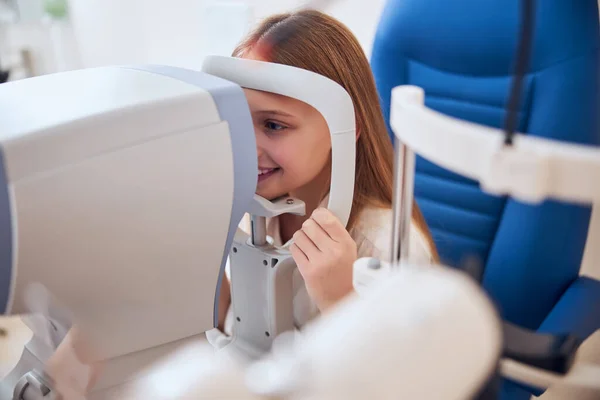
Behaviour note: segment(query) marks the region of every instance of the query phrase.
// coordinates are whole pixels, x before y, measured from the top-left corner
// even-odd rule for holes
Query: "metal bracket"
[[[305,215],[305,203],[298,199],[288,197],[284,197],[271,201],[268,200],[258,195],[255,195],[248,211],[248,214],[259,217],[271,218],[283,214]]]
[[[43,376],[43,374],[35,370],[33,370],[24,375],[16,384],[13,394],[13,400],[54,400],[55,397],[51,389],[51,386]]]
[[[285,214],[305,215],[305,204],[303,201],[289,197],[282,197],[273,201],[270,201],[258,195],[255,195],[248,211],[251,216],[251,244],[254,246],[263,246],[267,245],[266,218],[270,218]]]

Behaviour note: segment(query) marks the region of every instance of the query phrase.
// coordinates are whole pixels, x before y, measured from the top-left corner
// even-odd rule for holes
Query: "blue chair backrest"
[[[430,227],[442,259],[448,265],[460,267],[470,259],[478,260],[484,268],[483,284],[507,320],[531,329],[538,327],[571,282],[578,276],[588,230],[590,207],[547,201],[540,205],[525,204],[511,198],[491,196],[481,191],[477,183],[446,170],[423,158],[417,157],[415,197]],[[371,61],[385,116],[389,121],[390,94],[392,88],[405,83],[424,87],[428,107],[451,116],[498,128],[502,127],[511,83],[520,24],[520,1],[494,0],[388,0],[376,33]],[[518,127],[519,131],[531,135],[584,144],[600,144],[598,95],[599,45],[598,0],[537,0],[535,37],[529,71],[525,77]]]

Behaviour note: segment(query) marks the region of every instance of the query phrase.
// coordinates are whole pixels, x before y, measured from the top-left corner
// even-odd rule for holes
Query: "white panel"
[[[0,125],[2,129],[0,135],[10,182],[26,178],[33,174],[57,168],[128,145],[171,133],[220,122],[218,111],[209,93],[199,88],[174,79],[151,73],[122,68],[100,68],[68,72],[3,85],[0,91]]]
[[[213,127],[181,133],[103,155],[38,178],[18,183],[13,188],[17,221],[17,289],[22,293],[27,282],[44,281],[50,291],[88,323],[106,356],[116,356],[190,336],[212,328],[214,292],[229,225],[233,188],[233,171],[231,145],[226,122]],[[25,311],[22,297],[14,300],[12,313]]]
[[[0,106],[3,111],[0,115],[0,125],[3,129],[0,133],[0,141],[4,142],[27,133],[74,121],[80,119],[118,110],[124,107],[167,100],[193,94],[200,89],[180,81],[154,74],[130,69],[114,67],[106,67],[80,70],[44,76],[4,84],[0,93]]]

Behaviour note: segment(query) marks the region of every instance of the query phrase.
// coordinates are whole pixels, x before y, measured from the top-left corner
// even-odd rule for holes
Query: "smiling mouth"
[[[270,177],[280,170],[280,168],[259,168],[258,175],[258,182],[262,182]]]

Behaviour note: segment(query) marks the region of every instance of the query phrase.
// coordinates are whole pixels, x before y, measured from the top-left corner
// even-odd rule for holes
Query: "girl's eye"
[[[269,131],[279,131],[285,129],[286,127],[282,125],[272,121],[266,121],[265,124],[265,128]]]

